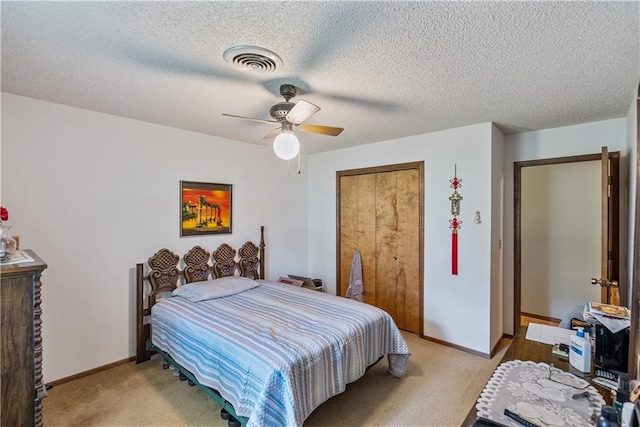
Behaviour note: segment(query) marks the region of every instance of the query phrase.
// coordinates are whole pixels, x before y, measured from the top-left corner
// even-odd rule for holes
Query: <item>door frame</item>
[[[631,318],[628,362],[629,360],[628,372],[629,378],[637,378],[638,372],[638,353],[640,350],[640,315],[638,312],[640,308],[640,201],[640,185],[637,184],[640,177],[640,162],[638,159],[638,153],[640,153],[640,86],[638,89],[636,103],[636,158],[631,161],[636,173],[635,178],[635,195],[634,218],[635,226],[633,232],[633,241],[629,250],[633,250],[631,261],[632,263],[632,276],[630,306]]]
[[[515,336],[520,327],[521,305],[521,196],[521,176],[523,167],[559,164],[565,164],[588,161],[602,160],[602,153],[573,156],[514,162],[514,306],[513,328]],[[619,270],[620,251],[619,240],[619,224],[620,220],[619,215],[616,215],[617,221],[609,221],[609,236],[615,236],[612,246],[615,262],[613,263],[615,268]],[[616,200],[612,201],[613,206],[619,207],[619,191],[612,191],[612,195]],[[620,159],[620,152],[609,152],[608,156],[610,160],[613,158]],[[618,208],[615,213],[619,213]]]
[[[338,296],[342,295],[342,287],[340,282],[341,274],[340,250],[341,246],[340,229],[341,231],[340,216],[341,207],[340,204],[340,178],[344,176],[351,176],[408,170],[417,170],[419,177],[419,187],[418,191],[419,195],[418,209],[419,225],[419,242],[418,267],[419,281],[418,285],[419,295],[419,336],[424,338],[424,317],[423,313],[424,305],[424,161],[412,162],[346,170],[336,171],[336,293]]]

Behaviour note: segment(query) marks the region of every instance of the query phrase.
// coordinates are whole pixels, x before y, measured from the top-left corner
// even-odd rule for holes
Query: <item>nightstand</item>
[[[312,286],[304,286],[303,284],[302,288],[306,289],[313,290],[321,292],[324,292],[324,285],[316,286],[310,287]]]
[[[285,283],[294,284],[303,288],[324,292],[324,287],[323,283],[321,279],[312,279],[308,277],[301,276],[289,274],[288,278],[280,277],[279,281]]]

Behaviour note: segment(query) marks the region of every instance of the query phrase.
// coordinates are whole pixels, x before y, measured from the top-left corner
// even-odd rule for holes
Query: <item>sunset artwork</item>
[[[181,236],[193,236],[211,234],[228,234],[232,232],[231,222],[232,218],[232,185],[211,183],[181,181],[181,208]]]

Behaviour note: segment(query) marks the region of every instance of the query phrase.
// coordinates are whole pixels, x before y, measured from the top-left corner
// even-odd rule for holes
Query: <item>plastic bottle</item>
[[[591,372],[591,344],[589,339],[585,338],[583,329],[579,328],[575,335],[570,336],[569,361],[572,366],[581,372],[586,373]]]
[[[595,425],[597,427],[620,427],[620,423],[618,421],[618,416],[616,411],[614,407],[608,406],[603,406],[601,412],[601,414],[597,417]]]
[[[621,414],[621,426],[624,427],[630,427],[631,425],[631,421],[634,416],[634,404],[628,401],[623,404],[623,406]]]
[[[623,387],[625,386],[621,386],[621,388],[619,387],[616,393],[616,395],[613,403],[622,424],[622,413],[623,407],[625,403],[629,403],[630,397],[630,392]]]

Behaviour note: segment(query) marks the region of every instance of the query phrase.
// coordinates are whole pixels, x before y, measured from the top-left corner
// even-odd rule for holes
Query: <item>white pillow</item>
[[[192,302],[203,301],[228,296],[249,290],[259,285],[256,281],[246,277],[234,276],[220,278],[206,281],[195,282],[183,285],[177,288],[172,292],[173,294],[187,299]]]

